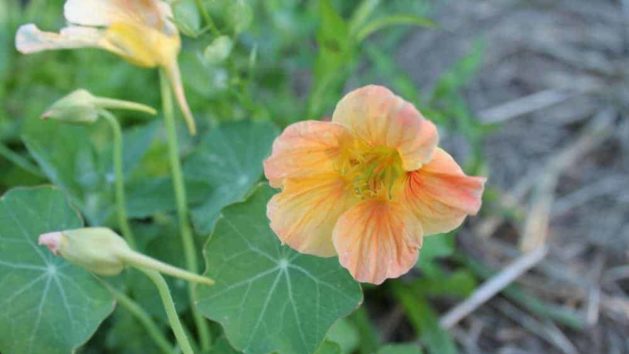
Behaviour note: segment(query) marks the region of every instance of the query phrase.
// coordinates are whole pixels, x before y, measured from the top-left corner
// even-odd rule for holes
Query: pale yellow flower
[[[170,20],[172,13],[170,6],[161,0],[67,0],[64,7],[64,15],[69,24],[58,33],[43,32],[35,24],[27,24],[20,27],[16,35],[16,46],[19,51],[26,54],[47,50],[91,47],[104,49],[120,56],[130,62],[141,67],[152,68],[158,67],[164,69],[171,83],[175,95],[190,131],[194,134],[196,130],[194,120],[186,99],[177,62],[177,58],[181,45],[181,41],[177,28]]]

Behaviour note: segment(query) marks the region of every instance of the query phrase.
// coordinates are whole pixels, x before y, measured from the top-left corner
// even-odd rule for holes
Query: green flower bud
[[[79,89],[55,102],[42,116],[43,119],[47,119],[58,120],[70,123],[85,124],[89,124],[93,123],[98,119],[99,111],[94,102],[95,98],[92,94],[85,90]]]
[[[91,124],[98,120],[100,114],[103,109],[118,109],[138,111],[154,115],[157,112],[152,108],[145,105],[133,102],[94,96],[86,90],[79,89],[55,102],[42,116],[43,119],[50,119],[77,124]]]
[[[122,238],[108,228],[82,228],[84,229],[69,230],[44,234],[39,237],[39,245],[46,245],[55,255],[59,255],[70,262],[80,266],[96,274],[108,276],[112,276],[121,273],[125,265],[123,255],[132,251],[123,238]]]
[[[131,249],[123,238],[108,228],[83,228],[43,234],[39,237],[39,244],[48,247],[50,251],[76,265],[80,266],[93,273],[105,276],[113,276],[121,273],[126,266],[132,266],[137,268],[154,270],[189,281],[213,286],[214,281],[206,277],[195,274],[170,265],[137,252]]]

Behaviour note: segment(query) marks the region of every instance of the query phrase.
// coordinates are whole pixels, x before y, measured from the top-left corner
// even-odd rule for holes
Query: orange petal
[[[395,95],[385,87],[371,85],[353,91],[346,95],[338,104],[333,115],[333,121],[346,126],[354,133],[372,145],[381,145],[397,149],[400,155],[405,170],[410,171],[417,169],[424,163],[430,160],[438,141],[437,129],[433,123],[424,118],[414,106]]]
[[[342,215],[333,231],[333,242],[338,253],[341,265],[348,270],[357,281],[379,284],[388,278],[396,278],[408,272],[416,262],[418,254],[422,241],[422,229],[420,224],[411,213],[399,203],[375,200],[367,200],[357,205]]]
[[[336,161],[341,152],[344,142],[351,138],[347,130],[342,126],[330,122],[310,121],[303,121],[288,126],[280,136],[274,142],[271,156],[264,163],[265,174],[272,187],[280,187],[286,178],[292,178],[313,176],[321,174],[333,173]]]
[[[404,196],[404,200],[420,221],[426,235],[449,232],[461,225],[467,215],[475,215],[481,207],[481,198],[486,178],[466,176],[460,167],[448,153],[441,149],[437,148],[433,159],[419,170],[408,173]]]
[[[335,174],[329,174],[321,176],[284,180],[284,190],[280,193],[275,195],[269,202],[267,208],[267,215],[271,222],[271,229],[276,233],[283,243],[287,244],[294,249],[303,253],[326,257],[336,255],[332,242],[332,233],[335,223],[339,216],[357,202],[354,198],[353,193],[345,181]]]

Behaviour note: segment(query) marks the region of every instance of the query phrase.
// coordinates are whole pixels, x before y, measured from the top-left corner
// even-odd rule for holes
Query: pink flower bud
[[[61,232],[51,232],[40,235],[39,239],[38,244],[46,246],[53,254],[58,255],[59,250],[62,236]]]

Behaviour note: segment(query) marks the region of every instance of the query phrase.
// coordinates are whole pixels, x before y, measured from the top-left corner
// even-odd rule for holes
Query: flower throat
[[[348,151],[340,170],[341,175],[343,175],[351,186],[356,196],[362,199],[391,199],[395,186],[404,173],[400,156],[396,149],[384,147],[374,147],[363,144],[358,144]]]

